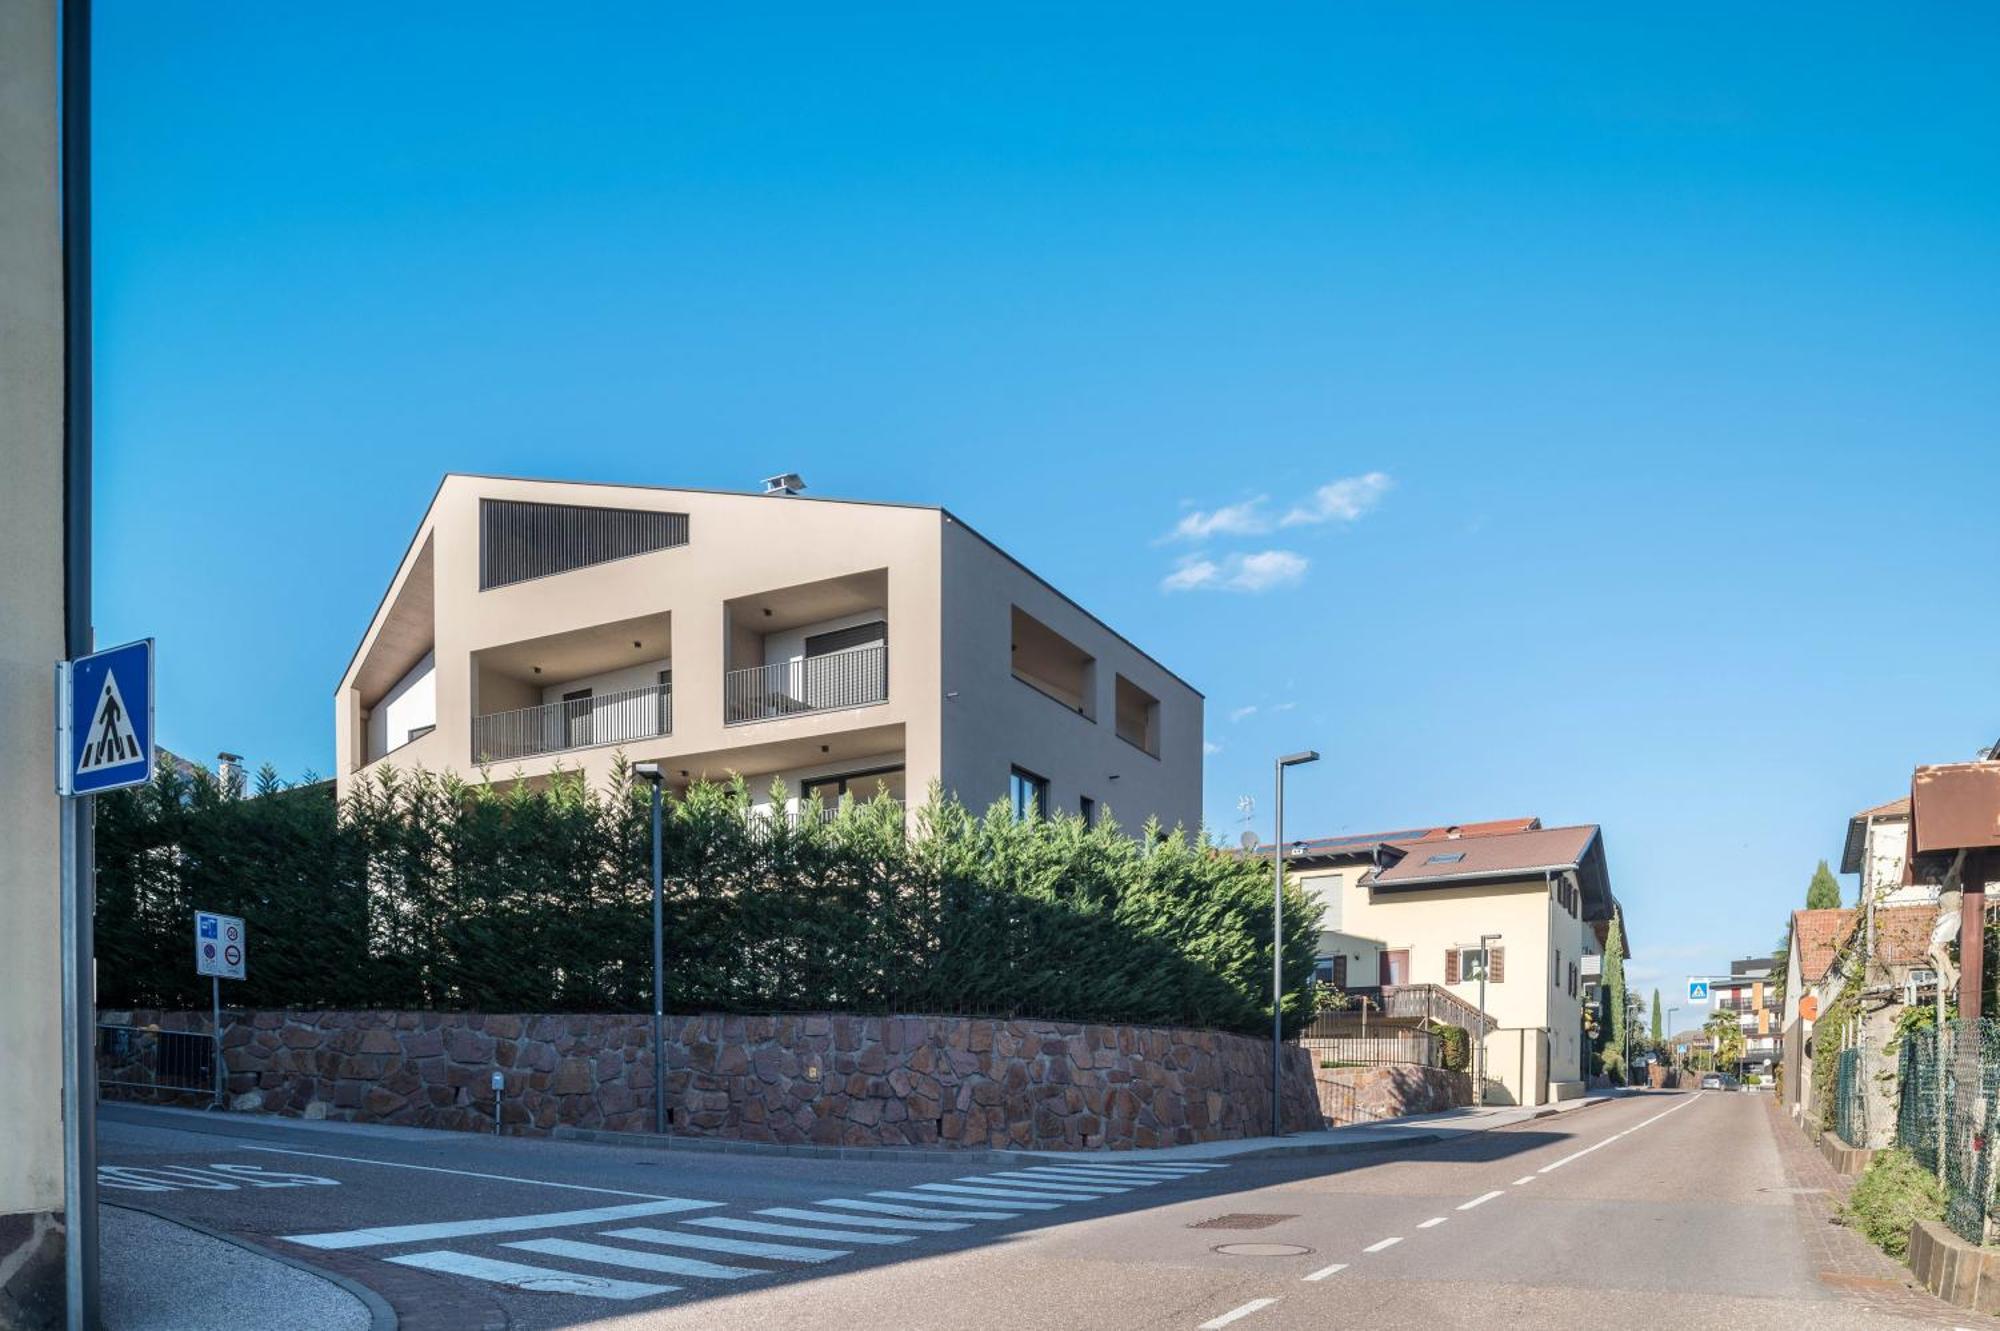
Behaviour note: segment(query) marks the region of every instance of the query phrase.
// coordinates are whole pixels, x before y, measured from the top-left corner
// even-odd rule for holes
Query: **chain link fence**
[[[1899,1052],[1900,1086],[1897,1121],[1897,1143],[1928,1169],[1941,1172],[1948,1197],[1946,1221],[1954,1231],[1971,1242],[1982,1242],[1995,1199],[1991,1152],[2000,1123],[2000,1019],[1945,1022],[1941,1041],[1937,1031],[1914,1031],[1905,1036]]]
[[[1836,1084],[1833,1105],[1835,1131],[1841,1139],[1851,1145],[1865,1145],[1867,1141],[1867,1114],[1862,1051],[1858,1047],[1839,1051],[1836,1069]]]

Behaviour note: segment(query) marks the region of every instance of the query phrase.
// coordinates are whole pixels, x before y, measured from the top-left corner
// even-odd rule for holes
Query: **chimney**
[[[221,751],[217,756],[219,780],[224,787],[240,787],[244,778],[242,767],[242,755]]]
[[[803,491],[806,487],[802,477],[796,473],[785,473],[766,478],[763,483],[765,496],[794,496]]]

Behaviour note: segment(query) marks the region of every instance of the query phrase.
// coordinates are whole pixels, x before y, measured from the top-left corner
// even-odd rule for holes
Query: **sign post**
[[[212,1108],[223,1108],[225,1092],[220,994],[220,979],[243,980],[247,973],[247,932],[242,918],[197,910],[195,914],[195,956],[198,974],[210,976],[212,989],[213,1089]]]
[[[64,1061],[64,1168],[68,1234],[66,1282],[69,1325],[82,1328],[95,1323],[98,1304],[95,1139],[96,1105],[93,914],[95,891],[91,828],[95,794],[150,781],[154,775],[153,642],[149,639],[56,663],[55,787],[62,802],[61,890],[63,907],[64,1033],[68,1054]],[[89,637],[72,626],[71,650]]]

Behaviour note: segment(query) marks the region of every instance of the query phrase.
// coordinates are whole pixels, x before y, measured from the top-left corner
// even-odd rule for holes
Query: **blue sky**
[[[1686,6],[1654,15],[1572,6],[1055,7],[702,10],[653,6],[160,4],[99,6],[97,185],[99,637],[158,636],[162,742],[196,757],[231,747],[290,775],[332,767],[331,689],[441,473],[454,469],[735,489],[794,468],[821,494],[945,504],[1173,666],[1208,695],[1207,815],[1232,837],[1246,792],[1268,828],[1271,756],[1310,744],[1327,760],[1294,775],[1287,824],[1296,835],[1521,815],[1602,823],[1645,985],[1769,947],[1851,811],[1897,795],[1913,762],[1960,759],[2000,736],[1993,501],[2000,478],[2000,87],[1989,78],[2000,13],[1967,6]]]

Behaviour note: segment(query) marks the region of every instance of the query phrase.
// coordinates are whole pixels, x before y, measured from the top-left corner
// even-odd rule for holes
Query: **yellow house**
[[[1436,985],[1474,1008],[1481,1004],[1481,970],[1485,972],[1484,1009],[1496,1025],[1485,1039],[1487,1100],[1500,1103],[1540,1104],[1582,1095],[1588,1073],[1583,1011],[1593,999],[1604,941],[1618,906],[1610,888],[1601,832],[1596,824],[1550,829],[1533,818],[1494,823],[1424,828],[1287,845],[1295,876],[1324,906],[1318,977],[1358,997],[1382,998],[1385,992],[1412,985]]]

